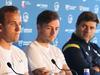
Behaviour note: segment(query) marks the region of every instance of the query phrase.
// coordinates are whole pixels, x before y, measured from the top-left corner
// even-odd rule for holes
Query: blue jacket
[[[93,70],[92,69],[93,66],[97,66],[100,67],[100,48],[95,44],[90,42],[88,43],[85,42],[85,40],[81,39],[78,37],[73,33],[71,38],[63,47],[63,53],[65,57],[67,63],[70,68],[76,70],[78,73],[78,75],[83,75],[84,70],[85,68],[89,68],[90,70],[91,75],[100,75],[100,73],[97,73]]]

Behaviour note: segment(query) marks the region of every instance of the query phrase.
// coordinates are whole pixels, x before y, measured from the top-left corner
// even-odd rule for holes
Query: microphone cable
[[[19,75],[25,75],[23,74],[17,73],[12,67],[11,63],[9,62],[7,62],[7,66],[13,70],[13,72]]]
[[[55,60],[53,59],[51,59],[51,61],[59,70],[68,71],[72,71],[73,72],[77,75],[79,74],[74,70],[72,69],[62,69],[57,66],[59,65],[57,65]]]

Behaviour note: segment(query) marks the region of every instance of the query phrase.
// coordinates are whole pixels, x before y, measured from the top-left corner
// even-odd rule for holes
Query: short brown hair
[[[0,8],[0,23],[3,24],[4,24],[5,18],[5,14],[8,12],[13,12],[18,11],[18,8],[15,6],[2,6],[4,7]]]
[[[45,10],[39,14],[37,18],[37,25],[40,25],[47,24],[53,20],[59,19],[59,17],[57,13],[57,12],[50,10]]]
[[[92,21],[97,23],[98,25],[99,21],[98,18],[96,14],[90,11],[85,11],[81,13],[78,18],[76,23],[76,27],[80,25],[79,24],[83,21]]]

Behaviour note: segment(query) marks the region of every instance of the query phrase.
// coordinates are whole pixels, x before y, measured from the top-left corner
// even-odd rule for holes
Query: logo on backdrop
[[[95,5],[94,7],[94,11],[97,15],[99,11],[99,5]]]
[[[21,33],[26,33],[24,34],[28,33],[28,34],[33,32],[32,29],[33,28],[26,28],[22,27]]]
[[[73,17],[70,13],[68,16],[68,22],[70,25],[73,21]]]
[[[29,45],[31,42],[32,41],[28,41],[20,40],[18,42],[18,46],[20,47]]]
[[[29,1],[25,1],[23,0],[21,3],[22,8],[24,8],[28,5],[32,5],[31,4]]]
[[[22,1],[21,5],[24,9],[26,5],[25,6],[25,1]]]
[[[59,2],[55,2],[54,5],[54,9],[55,11],[59,11],[60,6]]]
[[[79,10],[82,11],[89,11],[91,9],[89,7],[83,6],[79,6]]]
[[[74,32],[74,29],[65,29],[65,32],[70,33]]]
[[[12,0],[6,0],[5,5],[9,6],[12,5]]]
[[[36,4],[37,7],[47,9],[48,8],[48,4]]]
[[[69,10],[74,10],[78,7],[77,6],[67,5],[69,4],[65,5],[65,9],[68,11]]]
[[[29,13],[28,12],[24,12],[23,15],[23,22],[27,23],[29,19]]]

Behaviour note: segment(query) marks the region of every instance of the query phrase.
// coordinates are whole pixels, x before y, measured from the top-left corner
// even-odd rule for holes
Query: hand
[[[63,70],[62,70],[58,73],[61,75],[67,75],[65,71]]]
[[[98,66],[93,66],[95,67],[91,68],[97,72],[100,72],[100,68]]]
[[[54,73],[54,75],[72,75],[72,73],[69,68],[67,64],[63,64],[61,71],[58,73]]]
[[[62,67],[62,69],[60,73],[62,74],[60,75],[72,75],[72,73],[73,72],[69,71],[66,70],[70,70],[67,64],[64,64]]]
[[[39,68],[34,70],[33,72],[32,70],[33,75],[50,75],[50,71],[48,70],[44,67],[43,68]]]

